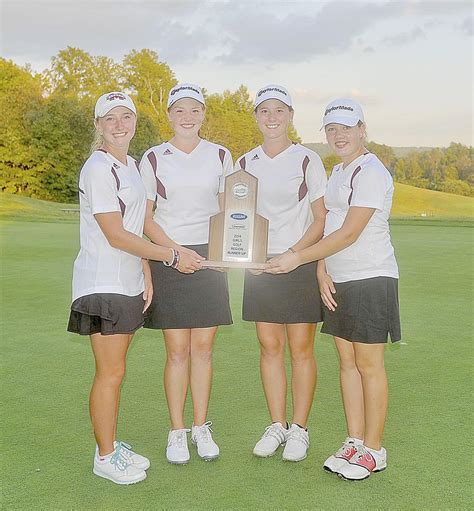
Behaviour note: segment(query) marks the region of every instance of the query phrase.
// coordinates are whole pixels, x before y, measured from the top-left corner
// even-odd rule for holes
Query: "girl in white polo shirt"
[[[157,246],[142,238],[146,204],[146,193],[140,176],[137,162],[127,154],[130,142],[136,131],[136,109],[131,99],[123,92],[112,92],[99,97],[95,107],[95,126],[96,132],[92,153],[81,170],[79,181],[80,215],[80,250],[74,264],[73,277],[73,299],[68,327],[68,331],[90,336],[96,370],[90,397],[90,413],[97,445],[93,466],[94,474],[120,484],[134,484],[146,478],[146,470],[150,464],[148,459],[132,451],[129,445],[116,439],[116,434],[120,388],[125,372],[126,354],[135,331],[143,325],[143,312],[149,306],[153,293],[150,270],[145,258],[169,261],[176,264],[169,248]],[[191,260],[180,260],[180,269],[186,272]]]
[[[316,363],[314,355],[314,337],[317,324],[322,318],[320,297],[316,277],[316,263],[308,263],[289,275],[271,275],[260,272],[246,271],[244,286],[243,320],[255,321],[261,354],[260,364],[263,387],[272,423],[267,428],[253,450],[254,455],[261,457],[273,456],[281,444],[286,444],[282,456],[284,460],[299,461],[306,458],[309,441],[307,424],[316,385]],[[235,170],[242,168],[258,178],[257,212],[269,220],[269,257],[306,248],[319,240],[323,234],[325,211],[323,199],[327,179],[321,160],[317,154],[299,144],[292,143],[288,136],[288,129],[293,117],[292,101],[288,91],[280,85],[268,85],[258,91],[255,101],[255,117],[264,138],[263,143],[237,160]],[[287,340],[290,349],[292,372],[291,384],[293,401],[292,425],[288,427],[286,410],[287,382],[284,357]]]
[[[176,86],[170,91],[168,102],[168,117],[174,132],[172,140],[147,150],[142,159],[140,165],[148,199],[145,233],[152,241],[170,247],[180,259],[185,255],[194,258],[195,266],[185,275],[159,263],[151,263],[155,292],[145,324],[146,328],[162,329],[167,353],[164,380],[171,424],[166,451],[167,461],[176,464],[186,464],[190,458],[187,442],[187,429],[184,423],[184,409],[188,385],[191,390],[193,405],[192,441],[197,447],[198,455],[205,460],[213,460],[219,456],[219,448],[212,438],[211,422],[206,420],[212,380],[212,349],[218,325],[232,324],[226,274],[209,269],[200,269],[200,261],[206,258],[210,217],[219,212],[224,183],[223,176],[232,170],[232,159],[228,149],[199,138],[199,130],[205,118],[205,101],[201,90],[197,85],[184,83]]]
[[[398,269],[391,242],[388,222],[394,189],[391,175],[378,158],[364,148],[366,133],[362,109],[354,100],[341,98],[327,105],[323,121],[328,143],[333,151],[342,159],[342,163],[335,166],[329,180],[325,200],[328,211],[324,239],[314,245],[270,262],[269,273],[289,272],[306,262],[318,260],[318,278],[323,302],[327,308],[322,331],[333,335],[339,353],[341,389],[348,430],[348,436],[340,449],[326,460],[323,468],[349,480],[361,480],[387,467],[387,453],[381,445],[388,400],[387,380],[384,365],[384,347],[390,333],[392,342],[401,339],[398,298]]]

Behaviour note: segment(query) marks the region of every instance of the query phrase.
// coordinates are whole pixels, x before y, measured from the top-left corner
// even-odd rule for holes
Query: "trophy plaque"
[[[267,256],[268,234],[268,220],[256,213],[258,179],[242,169],[229,175],[225,179],[224,202],[224,210],[210,218],[208,260],[202,262],[202,267],[264,269]]]

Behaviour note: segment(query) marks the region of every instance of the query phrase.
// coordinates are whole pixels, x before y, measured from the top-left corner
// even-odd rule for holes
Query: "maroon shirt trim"
[[[358,173],[362,170],[361,166],[358,166],[354,171],[351,177],[350,184],[351,191],[349,196],[348,199],[348,205],[350,206],[352,198],[353,192],[353,183],[354,179]]]
[[[155,153],[152,151],[148,153],[147,157],[152,167],[155,176],[157,187],[157,192],[159,196],[166,200],[167,196],[165,187],[161,181],[157,176],[156,174],[157,168],[157,159]]]
[[[308,165],[310,161],[309,157],[307,156],[306,155],[302,163],[303,179],[303,181],[300,186],[298,194],[299,201],[300,201],[307,195],[308,191],[308,189],[306,181],[306,173]]]

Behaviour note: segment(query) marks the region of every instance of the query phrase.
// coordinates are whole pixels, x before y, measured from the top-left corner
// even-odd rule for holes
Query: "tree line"
[[[124,57],[120,64],[105,56],[93,56],[78,48],[68,47],[53,57],[49,69],[37,74],[27,66],[23,67],[0,57],[0,107],[3,113],[0,126],[0,190],[53,201],[77,202],[77,181],[79,171],[88,154],[93,131],[92,116],[95,101],[101,94],[113,90],[124,90],[130,93],[137,107],[139,118],[136,135],[130,147],[131,155],[139,159],[145,150],[170,138],[172,134],[166,115],[166,103],[169,90],[177,83],[174,73],[166,63],[159,60],[158,54],[148,49],[133,50]],[[369,149],[380,157],[399,182],[464,195],[474,195],[473,148],[453,143],[448,148],[410,154],[403,158],[397,158],[390,147],[370,142]],[[204,138],[228,147],[235,158],[261,143],[262,139],[253,117],[253,102],[246,87],[242,84],[235,92],[225,91],[221,94],[205,94],[207,107],[206,120],[200,133]],[[338,160],[333,154],[322,159],[329,172]],[[290,136],[295,142],[300,142],[297,132],[292,126]]]

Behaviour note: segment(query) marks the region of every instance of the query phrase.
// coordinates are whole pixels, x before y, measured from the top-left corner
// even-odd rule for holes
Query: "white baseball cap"
[[[194,99],[204,105],[205,105],[205,100],[201,88],[197,85],[189,83],[183,83],[175,86],[171,89],[168,98],[167,107],[168,109],[177,101],[184,98],[190,98]]]
[[[338,98],[327,105],[323,118],[323,124],[321,129],[332,123],[340,124],[352,127],[358,124],[359,121],[364,122],[364,115],[361,106],[354,100],[346,98]]]
[[[129,109],[136,115],[136,108],[133,102],[130,97],[126,94],[122,92],[111,92],[103,95],[97,100],[95,107],[95,118],[104,117],[109,111],[118,106],[123,106]]]
[[[256,94],[254,105],[254,110],[264,101],[271,99],[275,99],[280,101],[287,105],[288,107],[292,108],[292,100],[286,88],[280,85],[270,84],[258,90]]]

